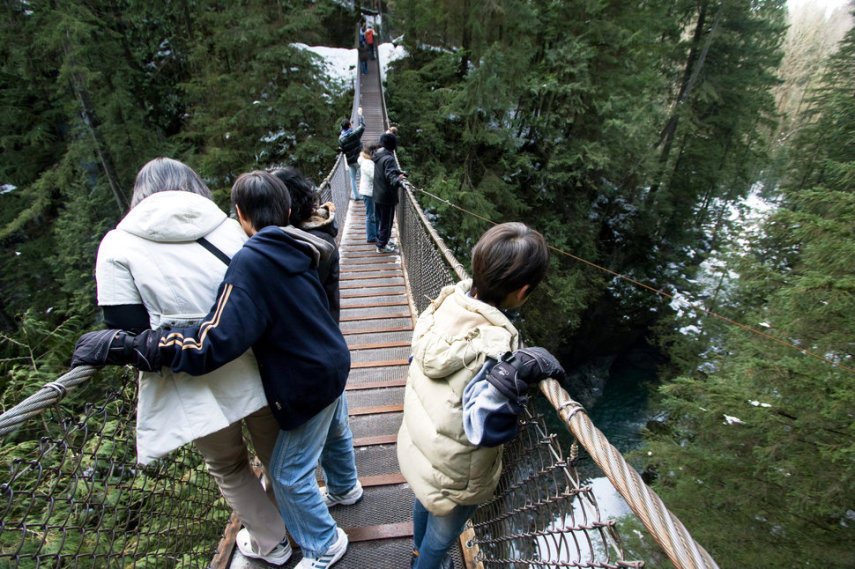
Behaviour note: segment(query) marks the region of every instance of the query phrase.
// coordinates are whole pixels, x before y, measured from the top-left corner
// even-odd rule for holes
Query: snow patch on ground
[[[352,87],[356,74],[358,62],[358,49],[350,49],[321,46],[313,46],[297,43],[296,47],[308,50],[320,56],[324,62],[325,69],[335,86],[345,89]],[[404,47],[387,42],[378,45],[377,50],[380,63],[381,81],[385,81],[389,64],[394,61],[409,56]]]

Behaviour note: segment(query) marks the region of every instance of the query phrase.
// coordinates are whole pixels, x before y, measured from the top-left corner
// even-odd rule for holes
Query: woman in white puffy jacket
[[[228,262],[248,238],[236,220],[230,219],[212,200],[210,190],[193,170],[177,160],[158,158],[147,163],[136,176],[130,212],[102,239],[97,256],[96,273],[98,303],[109,328],[132,330],[190,326],[201,321],[213,305]],[[246,527],[238,533],[237,544],[245,555],[284,564],[286,529],[277,508],[251,469],[247,447],[241,432],[245,423],[260,461],[266,469],[280,428],[268,407],[254,355],[249,351],[237,359],[207,375],[195,377],[163,368],[160,374],[140,372],[137,417],[137,459],[144,465],[193,440],[204,457],[209,470],[227,501]]]

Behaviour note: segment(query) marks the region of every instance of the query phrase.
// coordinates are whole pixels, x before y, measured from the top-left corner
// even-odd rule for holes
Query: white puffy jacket
[[[237,222],[229,218],[213,201],[198,195],[181,191],[166,191],[150,195],[133,208],[118,225],[103,238],[99,248],[96,266],[98,304],[102,306],[143,304],[149,313],[151,327],[183,327],[199,323],[215,303],[218,287],[227,268],[225,264],[195,240],[204,237],[231,258],[241,247],[247,238]],[[162,375],[140,372],[137,418],[137,461],[145,464],[193,440],[220,430],[267,405],[255,358],[249,351],[237,359],[209,374],[195,377],[163,368]]]

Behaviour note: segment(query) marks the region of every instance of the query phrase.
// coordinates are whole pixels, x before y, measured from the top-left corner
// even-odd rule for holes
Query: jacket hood
[[[374,153],[371,158],[373,162],[377,163],[383,156],[391,154],[391,152],[385,148],[382,147],[377,149]]]
[[[153,194],[145,198],[122,219],[117,228],[147,240],[158,242],[180,242],[193,241],[208,234],[225,221],[228,216],[211,200],[199,195],[183,191],[166,191]]]
[[[413,347],[413,357],[420,365],[425,375],[431,378],[444,378],[472,364],[479,353],[495,359],[499,359],[509,346],[518,343],[518,334],[514,326],[501,310],[470,296],[471,280],[467,279],[454,285],[445,287],[431,305],[420,317],[414,332]]]
[[[273,263],[279,265],[286,274],[298,274],[318,267],[320,263],[334,252],[335,247],[322,239],[295,227],[291,226],[278,227],[274,226],[268,226],[259,231],[248,240],[244,246],[267,258]]]
[[[335,221],[335,205],[331,202],[326,202],[315,209],[310,217],[301,224],[299,228],[305,231],[320,230],[330,234],[333,238],[337,235],[338,231]]]

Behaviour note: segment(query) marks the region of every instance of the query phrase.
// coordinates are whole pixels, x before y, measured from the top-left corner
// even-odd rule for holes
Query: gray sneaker
[[[337,539],[324,554],[317,558],[309,557],[304,555],[303,559],[296,565],[295,569],[326,569],[331,566],[342,558],[346,552],[348,547],[348,538],[346,533],[340,528],[336,528],[337,534]]]
[[[376,246],[376,252],[379,253],[395,253],[396,249],[388,244],[381,248]]]
[[[348,491],[343,494],[335,494],[329,493],[326,487],[320,489],[325,504],[329,507],[340,505],[352,505],[359,502],[363,499],[364,492],[361,483],[357,480],[356,484]]]
[[[270,564],[277,565],[283,565],[288,561],[292,554],[292,549],[287,538],[267,554],[262,554],[255,552],[252,545],[250,533],[246,528],[242,528],[238,533],[236,537],[236,544],[241,554],[248,558],[260,559]]]

